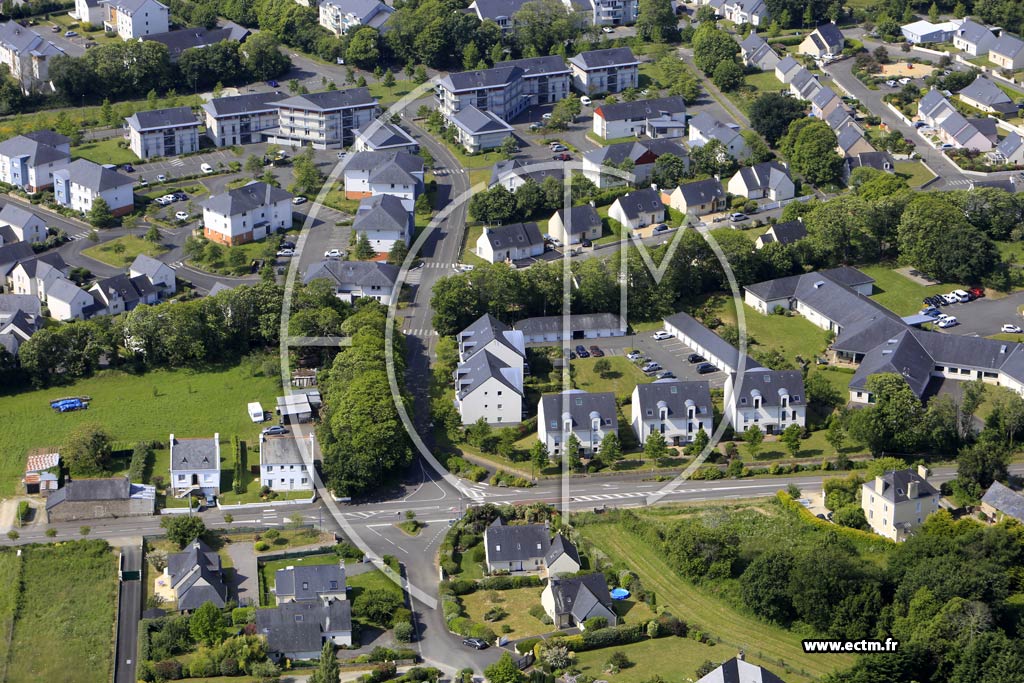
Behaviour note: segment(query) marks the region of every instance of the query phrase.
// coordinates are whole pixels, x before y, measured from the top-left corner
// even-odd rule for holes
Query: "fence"
[[[218,499],[216,505],[219,510],[226,511],[273,507],[277,505],[311,504],[316,501],[316,494],[314,493],[309,499],[293,499],[254,503],[244,503],[229,505],[222,505]]]

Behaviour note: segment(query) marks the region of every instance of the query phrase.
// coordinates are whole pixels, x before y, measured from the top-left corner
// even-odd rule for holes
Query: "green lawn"
[[[895,170],[897,174],[905,177],[911,188],[917,188],[934,178],[935,174],[930,171],[921,161],[897,161],[895,164]]]
[[[677,576],[659,555],[658,550],[650,547],[619,524],[596,524],[582,527],[581,532],[614,561],[630,568],[638,574],[646,588],[655,592],[661,605],[696,629],[701,629],[722,640],[716,661],[723,661],[735,655],[736,649],[744,649],[749,660],[764,662],[775,673],[790,683],[807,682],[819,679],[833,670],[850,667],[856,658],[849,655],[804,654],[800,636],[782,628],[764,623],[733,608],[708,591],[700,588]],[[673,647],[660,647],[660,657],[643,660],[635,658],[639,665],[626,671],[639,677],[628,681],[647,679],[659,670],[653,667],[670,666],[668,658],[682,641],[672,641]],[[693,669],[670,669],[673,681],[693,674]],[[602,664],[610,652],[606,650],[597,662]],[[687,660],[675,666],[690,666]],[[710,657],[701,656],[700,661]]]
[[[8,643],[14,623],[14,619],[18,600],[18,592],[15,588],[19,585],[22,564],[22,560],[13,549],[5,549],[0,552],[0,585],[4,586],[6,590],[0,591],[0,662],[6,662],[8,658]]]
[[[946,283],[928,286],[918,284],[894,270],[892,265],[872,265],[858,267],[861,271],[875,279],[875,291],[873,299],[901,316],[912,315],[921,309],[925,297],[937,294],[947,293],[952,289],[968,287],[962,284]]]
[[[284,569],[289,566],[310,565],[327,565],[336,564],[339,560],[339,556],[333,553],[322,553],[303,557],[271,560],[259,563],[260,606],[274,606],[275,603],[273,593],[269,590],[273,587],[276,573],[280,569]]]
[[[99,164],[111,164],[122,165],[128,163],[136,163],[140,160],[131,149],[119,147],[119,143],[124,141],[118,137],[105,140],[84,143],[72,149],[72,159],[83,158]]]
[[[786,87],[782,82],[777,79],[773,71],[764,71],[746,75],[744,81],[747,86],[763,93],[777,92]]]
[[[469,548],[464,552],[458,555],[458,560],[461,571],[458,575],[459,579],[475,580],[483,578],[483,563],[472,561],[473,548],[482,546],[478,544]]]
[[[577,359],[571,362],[574,368],[574,387],[593,393],[612,391],[620,400],[629,397],[637,384],[650,382],[653,378],[646,375],[631,361],[623,356],[607,356],[603,359],[609,362],[610,370],[604,378],[593,369],[598,360],[592,357],[584,359]]]
[[[94,377],[66,386],[0,396],[0,416],[5,426],[0,432],[0,496],[14,494],[22,473],[26,453],[30,448],[59,446],[67,434],[77,425],[84,423],[100,424],[116,441],[154,440],[166,445],[170,432],[182,437],[210,436],[219,431],[222,441],[222,454],[229,457],[234,434],[256,445],[260,426],[252,423],[246,411],[246,403],[259,400],[265,408],[271,408],[281,390],[278,376],[263,376],[261,363],[255,361],[229,367],[219,367],[200,372],[189,370],[156,370],[140,375],[117,371],[104,371]],[[86,395],[92,397],[89,410],[60,414],[49,408],[49,401],[60,397]],[[163,452],[158,452],[157,463],[167,460]]]
[[[378,98],[381,107],[386,107],[402,98],[413,90],[418,85],[410,80],[396,80],[394,85],[390,88],[386,87],[380,82],[368,83],[367,87],[373,97]]]
[[[117,597],[117,559],[102,540],[27,547],[23,551],[23,566],[19,612],[14,628],[7,664],[7,681],[14,683],[61,680],[70,683],[104,683],[111,679],[113,639]],[[7,583],[4,592],[16,592]],[[39,648],[45,643],[45,657]]]
[[[96,245],[83,250],[82,254],[99,261],[117,267],[128,267],[140,253],[153,257],[157,257],[166,252],[167,248],[159,244],[155,244],[135,235],[127,235]],[[119,246],[124,247],[123,251],[118,252]]]
[[[483,265],[487,263],[483,258],[475,254],[475,250],[477,242],[483,231],[483,225],[474,225],[466,228],[463,246],[459,259],[461,263],[473,265]]]
[[[793,362],[798,355],[807,361],[822,353],[826,346],[826,332],[801,316],[795,314],[791,316],[764,315],[744,304],[744,310],[748,339],[748,353],[758,349],[779,349],[789,361]],[[716,313],[724,322],[735,325],[737,319],[735,307],[730,297]]]
[[[461,597],[469,618],[479,623],[487,623],[496,632],[500,632],[505,624],[512,629],[507,635],[514,639],[538,635],[554,630],[553,625],[547,625],[529,614],[529,609],[535,605],[540,605],[541,587],[494,591],[480,590]],[[496,622],[485,622],[484,614],[493,607],[500,607],[509,614]]]

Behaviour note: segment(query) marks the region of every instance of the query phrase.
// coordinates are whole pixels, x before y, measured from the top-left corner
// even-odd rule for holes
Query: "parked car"
[[[69,30],[64,33],[64,37],[69,38],[78,36],[77,32],[73,30]]]
[[[670,371],[665,371],[657,374],[656,377],[658,379],[672,379],[676,378],[675,374]]]
[[[188,212],[184,211],[177,211],[175,215],[176,220],[184,222],[188,220],[189,216]]]
[[[915,121],[913,125],[915,126],[913,127],[919,129],[927,125],[926,122],[922,121]]]
[[[121,169],[125,172],[129,172],[130,173],[135,171],[134,167],[130,164],[124,164]]]
[[[575,346],[575,351],[579,358],[587,358],[591,355],[582,344]]]
[[[572,160],[572,157],[569,153],[562,153],[553,155],[553,160],[560,161],[567,161]]]
[[[281,257],[291,257],[295,255],[294,249],[290,248],[281,248],[276,252],[276,256]]]
[[[659,341],[670,339],[672,338],[672,335],[668,332],[664,330],[660,330],[655,332],[652,336],[653,339]]]
[[[985,296],[985,290],[980,287],[973,287],[968,290],[972,294],[977,298],[981,298]]]
[[[917,313],[920,315],[924,315],[928,316],[937,317],[939,313],[939,311],[936,307],[932,306],[928,306],[922,309]]]
[[[214,173],[214,168],[208,163],[202,163],[200,167],[201,171],[205,174],[210,174]]]
[[[289,240],[285,240],[280,243],[280,248],[291,249],[295,250],[296,244]]]
[[[692,364],[695,363],[703,363],[706,359],[702,356],[696,353],[691,353],[687,358],[688,362]]]
[[[292,204],[295,205],[300,205],[306,202],[307,201],[306,197],[299,195],[301,196],[297,196],[293,197]]]
[[[146,187],[150,184],[149,183],[145,178],[140,178],[138,185],[140,187]]]
[[[960,302],[963,303],[971,301],[975,298],[973,295],[966,291],[961,289],[957,289],[950,293],[957,297]]]
[[[571,361],[577,358],[575,352],[570,349],[566,348],[565,351]]]
[[[478,638],[467,638],[462,641],[463,644],[478,650],[482,650],[489,647],[488,643],[482,639]]]
[[[953,327],[959,324],[955,316],[948,316],[938,321],[937,326],[943,329]]]
[[[602,32],[606,34],[610,34],[614,32],[613,28],[609,26],[605,26],[601,28]]]
[[[596,345],[591,345],[589,348],[590,353],[593,357],[598,358],[602,357],[606,354]]]
[[[160,182],[162,182],[166,181],[167,177],[165,174],[158,174],[156,179]]]
[[[267,84],[269,87],[276,88],[279,86],[278,82],[272,79],[267,81]]]
[[[1006,333],[1022,333],[1022,329],[1020,326],[1013,324],[1004,324],[1001,328],[1001,332]]]
[[[580,103],[584,106],[589,106],[593,103],[592,102],[591,98],[587,96],[582,96],[580,99]]]
[[[547,113],[542,114],[542,120],[546,121],[551,119],[552,118],[552,114],[551,112],[547,112]]]
[[[663,368],[656,362],[651,361],[646,364],[641,368],[644,373],[651,374],[661,371]]]
[[[705,362],[700,364],[697,368],[698,374],[707,374],[715,372],[717,369],[715,366],[709,363]]]
[[[281,435],[289,433],[288,429],[281,425],[273,425],[275,426],[268,427],[262,430],[263,435]]]
[[[581,242],[581,246],[584,248],[591,248],[594,244],[590,241],[592,240],[584,239]]]
[[[885,80],[885,85],[889,87],[893,87],[893,88],[897,86],[897,82],[894,80]]]
[[[652,235],[667,232],[669,229],[667,225],[663,224],[657,224],[652,230]]]
[[[948,304],[960,303],[959,297],[954,294],[951,293],[943,295],[942,294],[944,301]]]
[[[637,350],[633,350],[626,354],[627,359],[634,361],[641,359],[644,356]]]
[[[339,249],[336,248],[327,250],[324,254],[324,258],[342,258],[344,252]]]
[[[60,30],[60,26],[56,25],[53,25],[50,30],[53,32],[59,32]]]
[[[729,215],[729,220],[739,222],[742,221],[747,220],[748,216],[741,212],[734,212]]]
[[[549,145],[550,151],[555,152],[563,152],[569,150],[566,146],[559,142],[554,142]]]
[[[170,194],[174,201],[185,201],[188,199],[188,195],[185,192],[177,191]]]

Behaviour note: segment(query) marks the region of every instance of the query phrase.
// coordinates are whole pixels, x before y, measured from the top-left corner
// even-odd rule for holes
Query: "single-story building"
[[[598,572],[571,578],[551,578],[542,593],[541,602],[548,616],[552,619],[555,628],[585,627],[585,622],[592,617],[604,617],[610,627],[617,624],[617,617],[604,574]]]
[[[514,324],[514,329],[523,333],[525,343],[542,343],[618,337],[626,335],[626,323],[624,318],[610,313],[595,313],[591,314],[575,314],[570,316],[567,329],[562,315],[527,318]]]
[[[475,250],[477,255],[490,263],[509,262],[538,257],[544,254],[544,241],[536,222],[526,222],[494,227],[484,227],[480,236],[477,240]]]
[[[50,523],[72,521],[154,515],[156,502],[155,487],[142,484],[132,484],[126,476],[106,479],[88,479],[68,480],[63,487],[54,491],[48,496],[46,504],[47,517]]]
[[[585,240],[594,240],[601,237],[603,227],[602,220],[593,205],[589,204],[571,207],[567,220],[563,218],[564,210],[560,209],[553,215],[548,224],[548,234],[552,237],[567,245],[577,244]]]

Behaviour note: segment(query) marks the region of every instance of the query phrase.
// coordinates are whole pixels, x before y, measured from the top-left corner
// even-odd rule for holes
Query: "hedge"
[[[532,651],[537,643],[543,642],[542,638],[537,637],[535,638],[526,638],[515,643],[515,648],[518,653],[522,655]]]
[[[783,508],[791,511],[800,516],[803,520],[824,530],[832,531],[856,540],[883,541],[889,543],[895,543],[895,541],[871,532],[841,526],[815,516],[806,508],[795,500],[786,492],[781,490],[776,493],[776,498]]]
[[[544,586],[544,582],[537,576],[529,575],[523,576],[499,575],[498,576],[486,577],[480,580],[476,584],[476,588],[480,590],[508,590],[522,588],[531,588]]]

